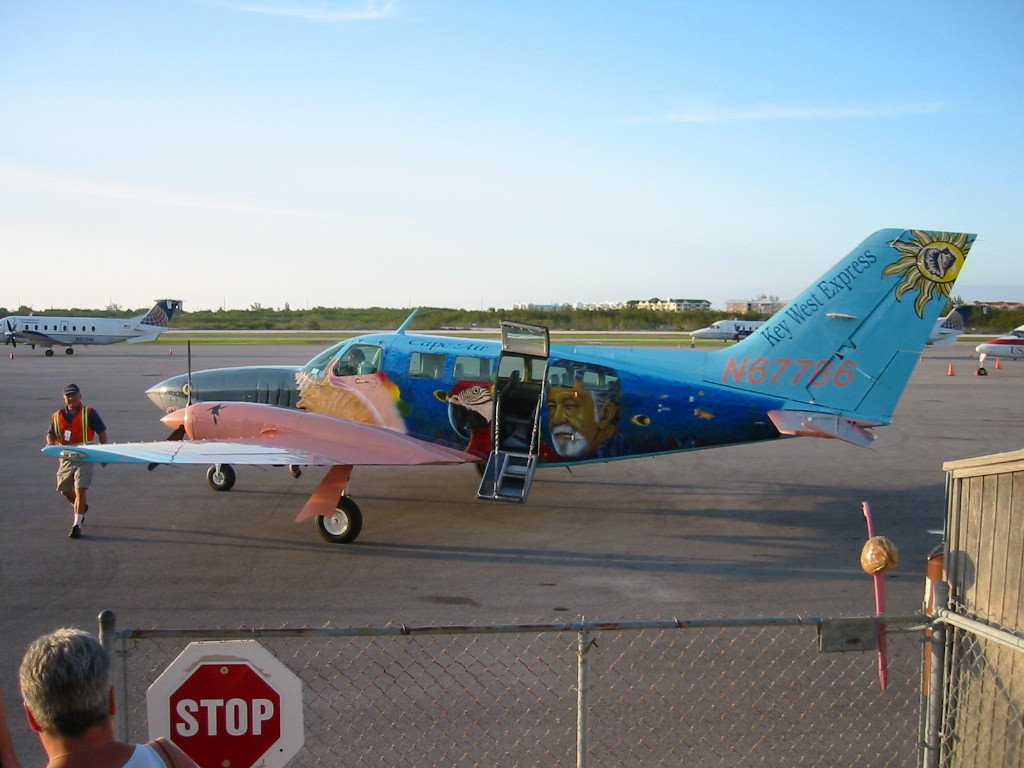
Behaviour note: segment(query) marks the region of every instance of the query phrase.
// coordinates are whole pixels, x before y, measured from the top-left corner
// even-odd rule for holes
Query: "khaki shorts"
[[[90,463],[83,463],[60,459],[56,477],[57,483],[57,491],[64,493],[79,489],[86,489],[90,487],[94,472],[94,465]]]

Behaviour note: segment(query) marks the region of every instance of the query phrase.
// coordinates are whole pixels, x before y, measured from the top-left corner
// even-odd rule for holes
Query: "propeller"
[[[187,374],[186,391],[187,400],[186,407],[192,405],[192,380],[191,376],[192,372],[191,355],[191,341],[187,340]],[[180,441],[184,439],[186,435],[186,431],[183,424],[177,427],[170,433],[166,439],[168,441]],[[147,470],[151,471],[160,465],[156,463],[151,463],[147,465]]]
[[[10,344],[16,348],[17,345],[16,340],[16,336],[12,322],[9,320],[6,321],[7,330],[5,337],[5,344]]]

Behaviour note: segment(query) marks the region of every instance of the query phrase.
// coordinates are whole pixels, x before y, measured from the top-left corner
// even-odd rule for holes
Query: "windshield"
[[[303,367],[302,371],[310,376],[314,378],[319,378],[324,372],[328,364],[336,357],[339,350],[349,342],[346,340],[333,345],[321,352],[313,358]]]

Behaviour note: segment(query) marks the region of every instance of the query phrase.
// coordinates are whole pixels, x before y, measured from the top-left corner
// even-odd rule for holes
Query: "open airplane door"
[[[495,385],[493,431],[494,442],[483,474],[477,498],[522,502],[526,500],[538,458],[540,417],[544,401],[546,374],[549,351],[549,335],[547,327],[501,320],[502,348]]]

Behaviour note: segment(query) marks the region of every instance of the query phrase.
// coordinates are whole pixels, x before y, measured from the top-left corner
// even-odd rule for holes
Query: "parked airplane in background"
[[[721,320],[713,322],[710,326],[692,331],[690,334],[693,339],[716,340],[738,340],[745,337],[763,325],[765,321],[752,321],[733,319],[735,320]]]
[[[985,359],[989,357],[1017,359],[1024,358],[1024,324],[1008,333],[976,346],[975,351],[979,353],[979,367],[978,374],[987,376],[987,371],[984,365]]]
[[[135,463],[214,464],[207,476],[213,486],[228,489],[235,478],[229,464],[332,466],[296,519],[314,518],[322,536],[333,543],[354,541],[362,526],[362,513],[346,491],[353,466],[472,462],[485,463],[478,498],[525,501],[537,466],[591,463],[795,436],[836,438],[864,447],[874,439],[872,428],[888,424],[975,238],[970,234],[892,229],[875,232],[772,318],[734,346],[702,350],[550,345],[546,328],[503,321],[502,342],[407,333],[412,316],[396,332],[360,335],[329,348],[298,370],[284,367],[202,371],[192,376],[187,394],[194,402],[163,417],[180,441],[44,447],[44,453],[85,461]]]
[[[732,340],[736,341],[749,335],[763,325],[765,321],[719,320],[706,327],[690,332],[692,339],[717,340]],[[958,305],[954,307],[947,316],[938,318],[927,343],[931,345],[944,345],[954,343],[964,331],[965,323],[974,307]]]
[[[182,300],[163,299],[158,301],[148,313],[133,318],[65,317],[38,315],[4,317],[0,322],[5,344],[16,346],[18,342],[30,345],[33,349],[37,346],[46,347],[46,356],[53,356],[53,345],[66,346],[65,353],[70,355],[74,352],[73,345],[104,345],[125,341],[132,343],[155,341],[168,326],[172,317],[182,306]]]

